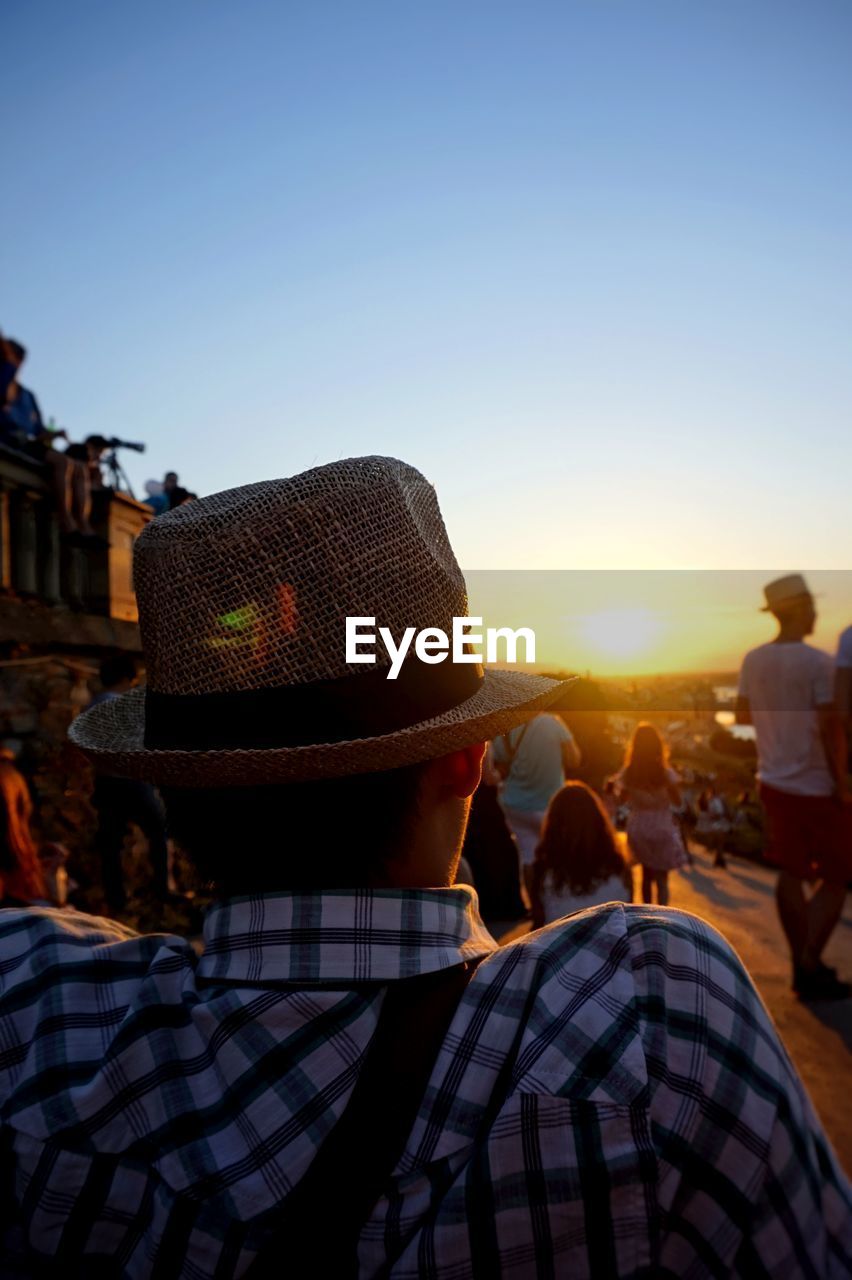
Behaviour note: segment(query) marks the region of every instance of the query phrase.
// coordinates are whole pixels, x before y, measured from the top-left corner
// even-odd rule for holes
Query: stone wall
[[[34,830],[39,841],[56,841],[67,846],[72,856],[73,875],[83,887],[99,889],[100,875],[92,852],[96,822],[90,799],[93,774],[86,760],[67,740],[67,727],[99,687],[97,673],[101,658],[120,651],[140,655],[139,630],[134,624],[81,613],[32,599],[26,600],[0,597],[0,746],[13,757],[30,784],[35,810]]]

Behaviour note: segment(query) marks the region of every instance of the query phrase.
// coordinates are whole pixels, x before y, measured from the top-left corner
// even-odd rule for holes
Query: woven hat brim
[[[387,735],[344,742],[277,748],[200,751],[147,749],[144,744],[145,724],[145,688],[135,688],[117,698],[105,701],[80,714],[71,724],[68,735],[100,772],[180,787],[247,786],[312,780],[393,769],[441,756],[465,746],[499,736],[552,704],[574,682],[517,672],[488,669],[476,694],[444,714]]]
[[[771,605],[767,603],[759,607],[759,612],[772,612],[777,605],[791,603],[796,600],[808,598],[813,599],[823,599],[826,593],[809,591],[795,596],[785,597],[780,600],[776,601]]]

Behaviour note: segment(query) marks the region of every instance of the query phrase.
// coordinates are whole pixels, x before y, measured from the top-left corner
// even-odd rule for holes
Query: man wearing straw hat
[[[480,922],[475,892],[452,882],[486,741],[531,717],[560,694],[560,683],[465,662],[435,662],[421,644],[389,681],[389,664],[346,661],[345,619],[375,618],[398,641],[408,628],[444,630],[466,614],[465,588],[431,487],[415,469],[393,459],[364,457],[216,495],[163,515],[138,538],[134,566],[149,684],[81,715],[71,736],[101,768],[159,784],[173,829],[215,891],[200,958],[180,937],[140,937],[109,920],[10,911],[0,923],[0,1114],[9,1247],[23,1257],[60,1260],[64,1274],[173,1277],[292,1276],[439,1278],[760,1274],[841,1277],[852,1264],[852,1193],[759,999],[730,947],[709,927],[686,914],[610,905],[573,917],[499,950]]]
[[[842,913],[848,879],[852,878],[852,807],[846,787],[845,734],[835,706],[833,665],[829,656],[804,642],[813,631],[817,616],[812,595],[802,574],[795,573],[773,580],[764,589],[765,609],[775,617],[779,628],[776,639],[747,653],[742,666],[736,716],[738,723],[755,725],[761,800],[766,811],[769,841],[768,857],[781,868],[775,891],[779,917],[791,951],[794,989],[803,1000],[846,999],[852,991],[822,960],[823,951]],[[808,897],[805,885],[817,881],[817,888]]]

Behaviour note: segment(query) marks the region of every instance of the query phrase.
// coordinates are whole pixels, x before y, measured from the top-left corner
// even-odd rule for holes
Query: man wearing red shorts
[[[776,639],[747,653],[740,676],[736,718],[738,723],[755,725],[761,800],[766,812],[769,837],[768,859],[781,868],[775,892],[779,916],[790,947],[793,965],[793,988],[802,999],[839,999],[851,996],[852,987],[821,961],[822,952],[842,913],[848,879],[852,878],[852,797],[845,788],[845,733],[834,703],[833,664],[829,656],[804,642],[813,631],[816,617],[813,598],[801,574],[790,574],[765,586],[766,612],[772,612],[780,627]],[[818,887],[808,896],[805,884],[815,882]]]

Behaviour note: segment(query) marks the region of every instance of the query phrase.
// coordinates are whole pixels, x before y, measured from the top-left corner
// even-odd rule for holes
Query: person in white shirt
[[[766,812],[769,837],[768,858],[781,868],[775,893],[780,920],[789,944],[793,965],[793,988],[803,999],[846,998],[852,989],[821,961],[822,953],[841,915],[848,881],[852,874],[852,797],[846,792],[843,728],[835,709],[832,659],[804,642],[814,629],[816,612],[812,596],[802,575],[792,573],[765,586],[766,612],[772,612],[780,627],[776,639],[747,653],[741,670],[736,714],[737,724],[752,724],[756,730],[760,795]],[[818,883],[810,897],[806,896],[805,883]]]
[[[565,784],[552,799],[545,816],[531,876],[533,928],[538,928],[581,910],[611,902],[631,902],[633,897],[631,872],[619,845],[618,838],[601,800],[589,787],[577,780]]]
[[[550,801],[563,784],[567,773],[579,764],[580,753],[572,735],[560,717],[550,713],[540,713],[525,724],[494,740],[492,747],[494,764],[504,779],[500,794],[500,802],[510,829],[516,838],[525,886],[529,893],[532,866],[544,816]]]

